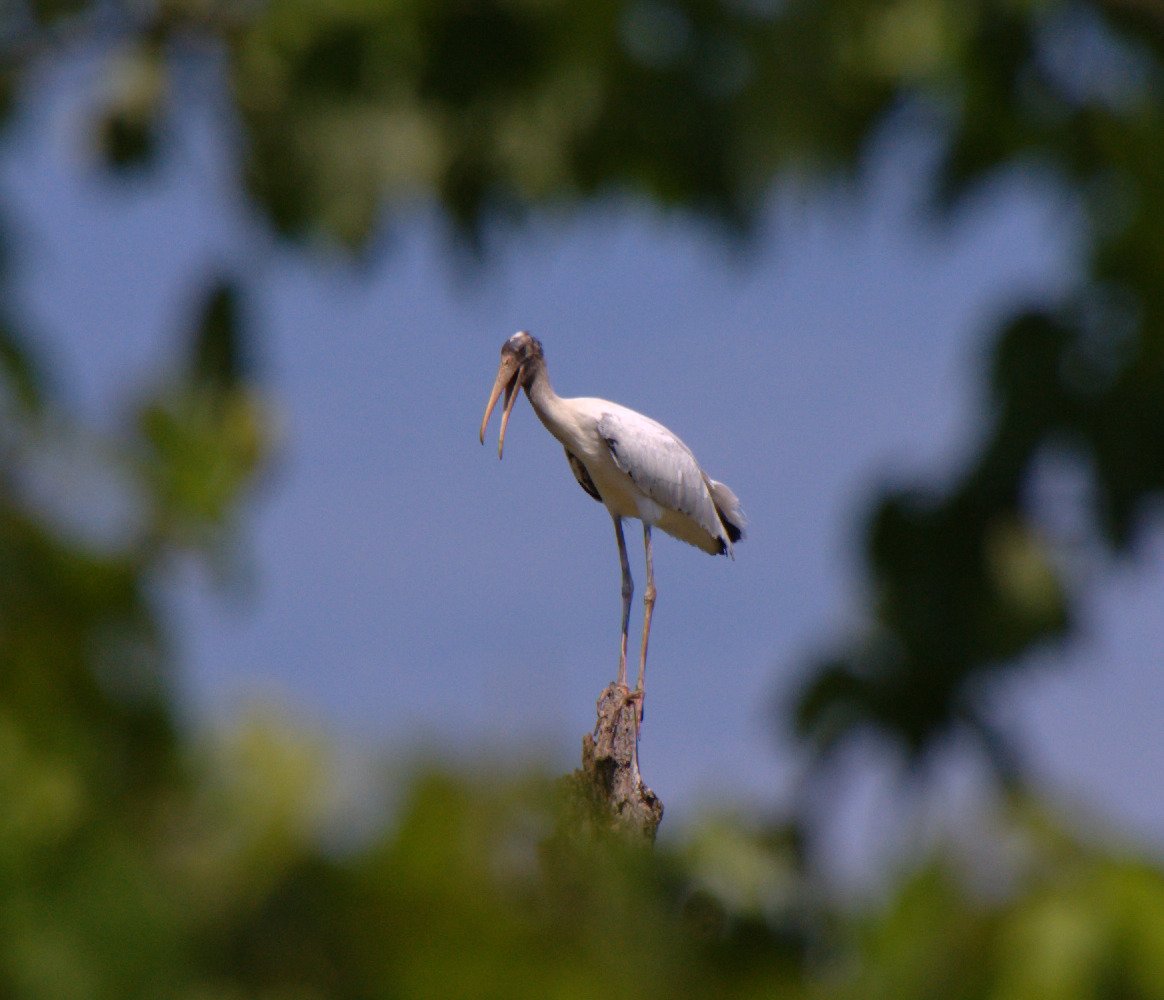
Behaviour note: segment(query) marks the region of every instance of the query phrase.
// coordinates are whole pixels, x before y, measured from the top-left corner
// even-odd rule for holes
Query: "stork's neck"
[[[573,425],[572,413],[566,401],[557,395],[553,389],[544,362],[537,366],[530,381],[526,386],[526,394],[535,412],[545,427],[561,442],[568,445],[569,430]]]

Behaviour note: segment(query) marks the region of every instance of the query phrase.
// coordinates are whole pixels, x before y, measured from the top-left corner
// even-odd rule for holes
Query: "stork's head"
[[[501,425],[498,450],[499,459],[502,455],[508,419],[521,388],[529,386],[543,360],[542,344],[528,332],[520,331],[509,338],[502,347],[500,364],[495,382],[490,395],[480,429],[480,440],[483,445],[487,424],[499,398],[504,390],[505,402]]]

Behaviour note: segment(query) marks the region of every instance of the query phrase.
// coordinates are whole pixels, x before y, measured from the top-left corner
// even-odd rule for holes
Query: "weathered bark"
[[[575,821],[592,828],[589,832],[614,831],[653,841],[663,814],[663,804],[642,780],[637,759],[637,724],[635,703],[627,701],[625,689],[612,683],[600,695],[597,705],[597,722],[593,732],[583,736],[582,767],[571,775],[569,780],[577,797],[589,807],[576,814]]]

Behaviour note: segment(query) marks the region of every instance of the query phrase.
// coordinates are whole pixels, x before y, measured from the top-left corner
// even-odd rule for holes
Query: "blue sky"
[[[181,688],[192,717],[211,724],[268,702],[324,731],[343,749],[372,748],[391,759],[548,756],[552,767],[572,767],[597,695],[616,669],[620,576],[609,516],[577,487],[559,448],[520,399],[511,420],[504,462],[496,460],[496,417],[485,449],[476,434],[503,340],[520,327],[541,337],[558,393],[607,397],[647,413],[682,435],[710,474],[734,487],[751,520],[735,562],[712,558],[659,534],[655,548],[657,587],[641,759],[645,775],[679,823],[711,804],[777,808],[797,773],[794,751],[773,725],[772,706],[792,691],[812,654],[859,622],[862,586],[854,542],[872,489],[914,477],[948,474],[975,444],[982,404],[973,368],[993,319],[1018,302],[1060,295],[1077,253],[1074,216],[1064,200],[1022,175],[994,185],[946,227],[920,214],[927,144],[891,132],[871,155],[863,192],[774,190],[755,244],[743,253],[691,218],[617,200],[574,213],[541,211],[526,226],[496,234],[494,250],[478,270],[453,255],[436,213],[421,204],[392,218],[375,263],[363,268],[275,246],[235,193],[211,116],[196,106],[177,129],[175,149],[155,178],[110,187],[91,168],[79,122],[95,69],[82,59],[46,79],[0,158],[0,186],[22,238],[16,291],[57,380],[77,410],[98,426],[115,426],[136,393],[157,380],[181,340],[180,313],[196,290],[178,283],[188,272],[245,276],[261,377],[280,424],[278,455],[246,514],[243,585],[215,591],[202,573],[179,566],[168,591],[182,642]],[[1142,795],[1143,778],[1164,768],[1158,732],[1164,538],[1157,529],[1136,564],[1098,568],[1085,600],[1083,639],[1067,662],[999,688],[998,705],[1056,796],[1156,846],[1164,844],[1164,802]],[[884,816],[896,793],[874,748],[860,748],[838,797],[828,841],[855,868],[894,833]],[[919,826],[956,816],[977,794],[974,769],[955,763],[940,768]],[[641,533],[628,531],[632,570],[642,595]]]

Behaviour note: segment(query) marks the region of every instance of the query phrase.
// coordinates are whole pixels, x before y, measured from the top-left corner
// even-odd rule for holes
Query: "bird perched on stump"
[[[641,720],[648,643],[656,591],[653,573],[651,528],[656,527],[710,554],[734,556],[733,544],[743,538],[746,518],[732,489],[706,475],[685,443],[661,424],[627,407],[595,397],[562,398],[552,390],[541,342],[522,330],[508,339],[502,347],[500,364],[479,431],[482,445],[491,413],[504,393],[498,452],[501,458],[509,418],[520,389],[524,390],[540,421],[564,447],[570,468],[582,489],[605,505],[613,520],[622,574],[622,619],[617,684],[636,705]],[[636,689],[628,690],[626,666],[629,616],[633,587],[622,524],[623,518],[638,518],[643,526],[647,582],[644,593],[644,619]]]

